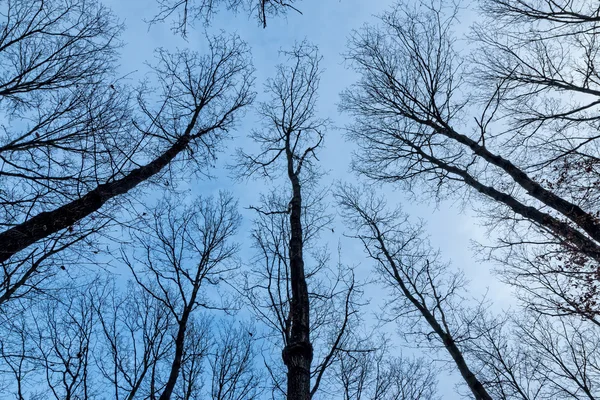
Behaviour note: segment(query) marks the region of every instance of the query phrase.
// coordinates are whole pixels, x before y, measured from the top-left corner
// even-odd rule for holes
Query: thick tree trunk
[[[289,245],[290,269],[292,296],[290,308],[291,316],[291,333],[289,341],[283,350],[282,355],[283,360],[288,369],[287,380],[287,400],[310,400],[310,374],[313,351],[310,339],[309,302],[307,285],[305,277],[303,257],[303,234],[301,218],[302,208],[301,186],[297,174],[289,167],[288,173],[292,186],[293,195],[290,205],[290,227],[291,233]]]
[[[481,193],[507,206],[516,213],[550,230],[558,236],[577,247],[579,251],[600,262],[600,247],[594,240],[568,224],[547,213],[541,211],[534,207],[523,204],[514,197],[489,186],[483,184],[464,170],[452,165],[446,163],[424,152],[421,148],[406,141],[405,144],[408,144],[418,155],[432,164],[452,174],[459,176],[465,183]]]
[[[191,135],[183,135],[174,144],[158,157],[149,163],[133,170],[121,179],[102,184],[83,196],[49,212],[43,212],[20,224],[0,233],[0,262],[4,262],[15,254],[40,240],[72,225],[98,210],[111,199],[127,192],[159,172],[165,167],[181,152],[186,148],[191,139]]]
[[[503,157],[492,153],[485,147],[468,137],[458,133],[449,127],[445,127],[436,131],[460,143],[469,147],[475,154],[491,164],[497,166],[503,170],[519,185],[526,190],[529,195],[562,214],[580,227],[591,237],[598,242],[600,242],[600,221],[595,217],[585,211],[577,205],[566,200],[556,195],[552,192],[544,188],[538,183],[533,180],[522,170]]]

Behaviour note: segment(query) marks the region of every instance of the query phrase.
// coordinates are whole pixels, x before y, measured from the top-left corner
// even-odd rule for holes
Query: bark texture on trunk
[[[291,328],[290,340],[284,348],[282,354],[283,361],[288,370],[287,379],[287,400],[307,400],[311,399],[310,376],[311,364],[313,356],[313,349],[310,340],[309,303],[307,284],[305,276],[303,256],[302,198],[300,181],[298,175],[299,170],[294,170],[292,154],[288,146],[288,175],[292,188],[292,199],[290,203],[290,240],[289,244],[290,274],[292,297],[290,306]]]
[[[98,210],[107,202],[113,198],[126,193],[162,170],[180,153],[186,148],[191,139],[190,135],[184,135],[158,157],[147,164],[133,170],[123,177],[117,180],[99,185],[93,190],[81,197],[51,211],[41,213],[20,224],[0,233],[0,262],[4,262],[15,254],[40,240],[72,225]]]
[[[532,179],[522,170],[508,160],[498,155],[491,152],[486,148],[467,136],[458,133],[449,127],[445,127],[436,131],[449,138],[469,147],[475,154],[491,164],[497,166],[503,170],[519,185],[526,190],[529,195],[562,214],[580,227],[591,237],[598,242],[600,242],[600,221],[577,205],[558,196],[549,190],[545,189],[538,183]]]
[[[461,178],[465,183],[481,193],[505,205],[518,214],[540,225],[549,229],[558,236],[577,247],[578,250],[599,262],[600,262],[600,246],[593,238],[586,235],[568,223],[557,218],[532,206],[525,205],[514,197],[510,195],[500,191],[493,187],[485,185],[471,175],[465,170],[449,164],[426,153],[415,145],[410,146],[418,155],[432,164],[444,170]],[[593,232],[593,229],[589,228],[586,232]],[[408,141],[404,143],[411,145]]]

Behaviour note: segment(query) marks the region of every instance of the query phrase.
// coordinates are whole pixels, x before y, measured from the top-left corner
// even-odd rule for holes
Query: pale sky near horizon
[[[290,11],[286,17],[270,18],[266,30],[259,26],[255,18],[242,13],[235,15],[225,11],[217,15],[208,31],[215,32],[222,30],[228,33],[236,33],[250,45],[256,70],[256,89],[260,101],[263,84],[266,78],[273,75],[278,59],[278,50],[289,47],[296,41],[306,39],[318,46],[322,55],[324,72],[321,79],[319,110],[321,116],[330,118],[334,125],[341,128],[350,122],[348,116],[339,114],[337,107],[340,92],[354,82],[357,77],[344,62],[343,53],[349,33],[365,23],[375,22],[374,15],[382,13],[395,2],[389,0],[304,0],[297,4],[303,15]],[[425,221],[433,245],[440,248],[444,259],[451,260],[454,266],[463,270],[470,281],[470,287],[474,296],[479,296],[489,290],[488,296],[500,309],[512,304],[511,291],[498,282],[498,278],[492,274],[493,264],[476,261],[471,248],[471,240],[487,242],[484,228],[479,226],[469,210],[461,211],[456,203],[444,202],[436,206],[434,201],[413,201],[400,191],[385,186],[382,190],[391,205],[400,203],[414,220],[421,218]],[[158,47],[169,49],[188,47],[201,52],[203,48],[204,28],[198,25],[189,32],[187,41],[172,33],[168,23],[154,25],[149,29],[143,19],[150,20],[156,11],[156,4],[151,0],[103,0],[127,26],[122,38],[125,43],[120,64],[122,74],[138,71],[131,76],[132,85],[145,69],[143,62],[152,60],[154,49]],[[260,193],[255,189],[256,183],[236,183],[229,179],[223,168],[234,148],[242,146],[250,129],[256,126],[256,118],[250,109],[234,134],[235,138],[227,143],[227,149],[221,156],[215,179],[201,182],[191,190],[204,194],[221,189],[230,189],[239,200],[242,209],[256,202]],[[356,179],[348,169],[353,145],[344,138],[343,129],[333,129],[326,133],[325,147],[320,154],[321,167],[329,172],[323,184],[339,180],[352,181]],[[364,258],[360,244],[343,237],[344,229],[340,221],[336,221],[335,232],[325,234],[332,244],[341,241],[343,254],[351,264],[359,264],[363,273],[368,273],[371,263]],[[452,378],[442,377],[440,381],[440,393],[445,400],[464,398],[455,393]],[[251,215],[245,211],[243,229],[249,227]],[[242,252],[250,252],[249,246],[243,245]],[[459,392],[467,393],[464,384]]]

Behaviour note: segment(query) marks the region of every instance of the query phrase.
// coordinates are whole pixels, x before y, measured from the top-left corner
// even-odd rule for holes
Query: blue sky
[[[242,13],[235,15],[224,11],[215,18],[208,32],[223,31],[238,34],[251,46],[256,74],[258,101],[262,98],[262,85],[266,78],[273,75],[278,59],[278,50],[305,38],[319,47],[322,55],[324,72],[321,81],[319,108],[321,116],[330,118],[337,128],[349,123],[348,117],[337,112],[338,94],[358,78],[344,63],[343,53],[347,38],[353,29],[357,29],[364,23],[375,22],[374,15],[382,13],[392,5],[393,1],[335,0],[305,0],[299,3],[302,15],[290,11],[286,18],[270,18],[266,29],[262,29],[255,20]],[[508,306],[511,301],[510,291],[498,282],[491,272],[493,265],[475,261],[471,247],[471,240],[487,241],[484,230],[467,210],[463,213],[457,203],[445,202],[437,205],[432,201],[414,201],[401,192],[387,187],[382,189],[391,204],[399,203],[414,219],[421,218],[425,221],[433,245],[440,248],[445,259],[450,259],[455,267],[463,269],[471,283],[472,293],[475,297],[489,290],[489,297],[499,308]],[[189,32],[187,41],[172,33],[168,23],[154,25],[149,29],[144,21],[152,18],[156,11],[154,2],[146,0],[106,0],[104,1],[127,26],[123,36],[125,46],[122,51],[121,66],[122,74],[138,71],[131,75],[132,85],[146,70],[143,62],[152,60],[154,49],[158,47],[169,49],[185,46],[202,52],[204,45],[204,27],[198,26]],[[195,182],[191,187],[192,193],[205,194],[222,189],[231,190],[239,199],[241,208],[256,203],[260,192],[260,183],[233,183],[224,167],[234,149],[248,145],[245,135],[256,125],[256,118],[250,110],[234,134],[234,139],[228,142],[226,152],[221,155],[214,179]],[[329,172],[323,183],[339,180],[356,181],[348,170],[353,146],[344,139],[343,129],[333,129],[326,133],[325,147],[320,154],[321,167]],[[333,243],[332,250],[341,241],[343,255],[347,262],[359,263],[362,274],[369,274],[370,263],[365,259],[359,244],[343,237],[344,227],[337,220],[335,232],[326,234],[326,239]],[[452,393],[453,378],[442,377],[440,390],[445,399],[463,398]],[[251,214],[246,211],[241,240],[248,236],[244,231],[250,226]],[[243,245],[242,254],[250,252],[249,246]],[[375,297],[377,293],[367,293],[367,296]]]

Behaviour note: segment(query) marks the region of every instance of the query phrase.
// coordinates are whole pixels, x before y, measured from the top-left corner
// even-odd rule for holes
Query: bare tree
[[[224,8],[232,12],[238,12],[241,10],[250,14],[255,14],[260,24],[266,29],[267,23],[267,19],[285,13],[290,10],[300,13],[302,12],[293,5],[300,0],[157,0],[159,11],[150,22],[150,24],[161,22],[165,22],[175,16],[172,30],[186,38],[190,26],[193,26],[196,22],[200,22],[205,25],[209,24],[216,13],[222,8]]]
[[[116,60],[116,51],[120,45],[118,37],[122,29],[116,17],[104,7],[85,1],[56,1],[34,2],[11,0],[3,4],[0,26],[0,63],[3,72],[0,78],[0,114],[4,120],[0,140],[0,155],[2,162],[0,169],[0,225],[7,230],[39,213],[54,208],[58,204],[68,201],[94,183],[106,167],[110,167],[107,158],[114,145],[129,149],[117,136],[122,132],[121,123],[129,117],[129,101],[127,93],[110,89],[109,84],[118,84],[111,72]],[[50,258],[66,248],[85,240],[87,236],[102,225],[88,221],[75,231],[58,233],[52,240],[8,263],[4,251],[10,251],[9,243],[2,242],[2,273],[0,277],[0,302],[27,292],[43,277],[52,276],[62,263],[51,264]],[[35,274],[45,269],[46,274]]]
[[[328,393],[334,364],[338,363],[343,354],[351,354],[357,350],[350,340],[361,321],[359,298],[362,292],[360,283],[356,281],[353,269],[345,265],[339,260],[335,266],[330,257],[328,249],[316,246],[320,238],[320,233],[332,220],[326,213],[321,197],[305,190],[303,194],[303,235],[305,270],[310,308],[310,335],[313,346],[313,361],[310,373],[312,383],[310,393],[311,398],[318,393]],[[253,245],[257,251],[254,267],[245,274],[244,294],[256,316],[268,328],[265,345],[277,346],[281,342],[290,343],[292,325],[290,306],[292,298],[289,251],[290,227],[287,213],[258,211],[252,232]],[[285,365],[280,365],[281,359],[278,354],[273,361],[265,350],[265,364],[271,376],[273,396],[286,396]],[[276,190],[263,199],[263,204],[256,210],[282,210],[288,205],[288,197]]]
[[[85,284],[63,290],[58,297],[40,296],[11,303],[12,315],[2,317],[0,347],[0,382],[5,382],[2,393],[14,395],[18,400],[44,398],[98,399],[108,397],[119,399],[159,398],[167,387],[175,358],[179,350],[178,335],[181,328],[166,305],[133,281],[120,289],[113,279],[96,279]],[[254,357],[256,353],[251,327],[225,318],[216,325],[212,318],[196,313],[187,322],[178,378],[170,398],[188,400],[210,398],[217,400],[258,399],[262,391],[262,375],[257,372]]]
[[[186,350],[186,333],[193,319],[194,311],[201,307],[206,308],[223,307],[208,297],[206,285],[215,285],[227,277],[237,267],[232,261],[237,249],[235,244],[230,243],[231,237],[236,231],[240,222],[240,217],[237,211],[237,203],[227,194],[221,193],[217,199],[199,199],[190,206],[186,207],[175,203],[175,199],[164,201],[154,209],[148,225],[144,226],[138,233],[134,233],[136,245],[140,249],[132,255],[123,252],[125,262],[133,272],[135,280],[152,298],[161,303],[176,325],[173,341],[174,352],[165,382],[159,386],[161,400],[166,400],[171,398],[180,374]]]
[[[0,261],[3,265],[0,280],[0,303],[27,293],[58,272],[68,260],[60,260],[67,249],[79,248],[81,254],[91,238],[117,215],[118,208],[105,213],[108,207],[118,207],[119,198],[141,184],[164,173],[174,160],[195,161],[201,166],[213,157],[223,136],[234,124],[242,109],[253,100],[251,68],[247,46],[238,38],[223,36],[208,38],[208,53],[204,55],[189,51],[157,51],[157,61],[147,83],[134,90],[123,84],[115,77],[117,36],[121,29],[112,14],[105,9],[83,0],[33,2],[10,0],[6,5],[0,32],[0,62],[3,71],[0,80],[0,105],[5,121],[0,138],[0,208],[3,230],[0,234]]]
[[[343,186],[337,195],[347,220],[356,231],[356,237],[362,241],[368,255],[376,261],[385,283],[397,292],[387,304],[391,318],[402,321],[400,330],[409,334],[413,342],[425,347],[444,346],[475,398],[522,399],[597,399],[596,381],[598,372],[597,329],[595,321],[576,315],[566,315],[556,318],[546,315],[536,308],[523,309],[502,317],[491,317],[483,303],[468,307],[464,300],[465,282],[461,275],[453,275],[439,261],[437,252],[433,252],[425,240],[420,226],[411,226],[400,210],[387,211],[384,201],[350,186]],[[356,377],[363,377],[360,368]]]
[[[266,208],[254,207],[260,216],[266,217],[259,224],[270,228],[255,238],[262,256],[266,262],[267,269],[264,273],[270,277],[266,287],[269,298],[266,305],[270,310],[268,318],[281,334],[285,344],[282,353],[283,361],[287,369],[287,398],[307,400],[311,397],[311,366],[314,354],[311,338],[311,301],[307,281],[305,240],[309,234],[317,232],[321,221],[317,220],[312,224],[306,224],[306,191],[316,184],[315,155],[323,140],[323,134],[328,122],[318,117],[316,110],[317,93],[320,77],[319,65],[321,58],[316,47],[302,41],[289,51],[282,52],[288,63],[278,65],[276,77],[267,81],[266,90],[271,97],[270,101],[260,104],[259,111],[264,123],[263,129],[253,132],[251,138],[261,147],[256,155],[240,151],[239,169],[247,176],[264,176],[272,179],[284,172],[289,197],[270,196],[264,204]]]
[[[248,325],[235,326],[232,322],[225,322],[219,326],[209,359],[209,363],[212,377],[210,394],[213,400],[252,400],[259,399],[263,390],[262,376],[256,372],[253,362],[257,355],[253,345],[255,341],[252,327]]]
[[[429,346],[435,344],[445,349],[453,361],[465,382],[476,399],[493,399],[463,355],[462,342],[470,340],[471,336],[470,331],[471,324],[481,316],[483,309],[476,307],[472,310],[465,311],[466,307],[461,298],[464,292],[465,279],[461,274],[448,272],[448,266],[441,261],[438,252],[434,251],[424,238],[421,226],[411,226],[406,217],[399,209],[392,211],[387,210],[385,201],[372,194],[367,194],[352,186],[341,186],[336,194],[344,216],[356,233],[352,235],[361,241],[368,256],[375,261],[382,281],[393,291],[388,306],[394,320],[404,315],[407,326],[400,327],[404,332],[416,334],[415,339]]]
[[[151,393],[149,379],[159,364],[167,362],[173,348],[170,338],[175,328],[175,323],[163,304],[133,282],[128,282],[124,293],[119,289],[114,280],[109,280],[99,287],[103,294],[92,306],[99,322],[96,334],[98,343],[94,353],[95,363],[106,384],[108,392],[116,399],[132,400],[139,397],[140,393],[144,394]]]
[[[342,400],[374,400],[378,399],[387,400],[415,400],[424,398],[434,400],[439,398],[436,392],[436,379],[432,368],[426,364],[426,360],[422,359],[389,356],[390,348],[384,344],[379,346],[371,346],[370,350],[355,353],[341,359],[337,368],[337,377],[343,393]]]
[[[473,324],[473,331],[477,339],[468,343],[466,352],[476,365],[494,398],[503,399],[598,399],[598,388],[596,384],[598,377],[598,336],[593,324],[578,317],[570,316],[559,318],[550,317],[534,312],[527,312],[480,319]]]
[[[344,93],[342,108],[355,116],[355,124],[349,128],[349,134],[362,147],[354,166],[358,171],[375,181],[398,182],[410,190],[420,185],[439,197],[458,192],[467,202],[475,197],[484,201],[479,209],[493,227],[500,230],[499,259],[510,262],[514,252],[519,252],[534,265],[542,257],[550,258],[539,271],[522,272],[530,267],[526,264],[510,276],[510,281],[524,283],[546,304],[555,304],[554,314],[576,313],[593,319],[596,310],[600,230],[597,205],[597,67],[597,5],[583,1],[553,1],[483,0],[482,22],[473,30],[475,52],[467,59],[455,48],[452,30],[457,20],[456,9],[444,9],[439,2],[414,8],[398,6],[381,17],[379,26],[369,26],[355,33],[350,42],[348,57],[361,76],[360,81]],[[549,293],[542,279],[559,281],[561,288]]]
[[[96,318],[92,305],[96,300],[90,285],[82,288],[73,287],[65,288],[51,296],[37,296],[36,301],[24,300],[14,308],[10,319],[2,319],[2,335],[0,360],[2,374],[10,373],[12,380],[5,393],[13,393],[18,400],[29,398],[84,399],[97,397],[100,381],[96,379],[92,352],[96,343],[94,333]]]
[[[10,304],[12,309],[19,304],[28,304],[13,322],[6,316],[6,339],[0,346],[1,371],[17,378],[15,393],[26,399],[27,393],[23,388],[36,388],[57,398],[98,398],[102,389],[117,399],[155,398],[199,399],[207,396],[221,400],[230,400],[256,398],[262,391],[261,377],[254,370],[254,342],[247,328],[224,322],[217,327],[199,309],[223,309],[228,305],[216,298],[210,287],[230,278],[237,265],[234,258],[238,246],[230,241],[240,223],[236,202],[227,194],[221,193],[218,198],[201,198],[187,205],[180,196],[164,200],[148,211],[132,235],[132,240],[122,253],[123,262],[132,270],[134,279],[122,290],[115,280],[95,280],[87,284],[75,283],[83,289],[62,290],[60,298],[38,296]]]
[[[20,106],[27,108],[40,104],[34,93],[42,94],[61,89],[74,89],[76,85],[82,85],[81,92],[85,92],[85,87],[93,83],[99,83],[108,76],[116,56],[115,50],[119,46],[118,37],[123,27],[110,11],[101,5],[77,0],[65,2],[52,0],[34,3],[21,0],[5,1],[1,16],[3,21],[0,36],[0,52],[2,56],[3,73],[0,82],[0,95],[5,108],[9,102],[12,107]],[[37,142],[33,136],[26,138],[14,136],[20,140],[3,142],[3,150],[28,147]],[[53,120],[41,120],[47,123]]]

